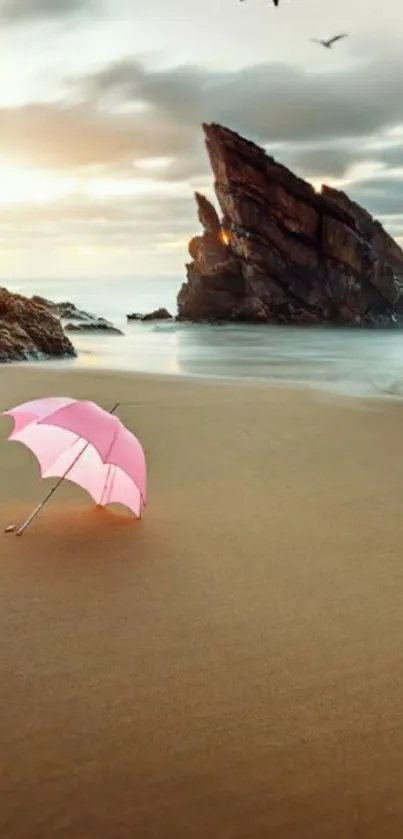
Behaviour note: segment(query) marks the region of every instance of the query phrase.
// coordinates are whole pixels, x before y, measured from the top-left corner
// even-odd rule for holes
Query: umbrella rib
[[[42,477],[53,477],[50,475],[46,475],[46,472],[48,472],[54,468],[60,458],[64,456],[68,452],[72,450],[78,443],[82,442],[84,438],[83,439],[80,435],[76,435],[76,439],[71,443],[71,445],[55,458],[55,459],[48,467]],[[75,461],[71,465],[68,469],[68,471],[73,467],[81,455],[89,445],[88,440],[86,444],[78,455]],[[67,472],[63,477],[67,477]],[[52,427],[51,425],[47,427]]]
[[[103,506],[105,498],[106,498],[107,494],[107,489],[109,493],[109,488],[108,484],[110,480],[111,471],[112,465],[108,464],[107,476],[106,477],[101,497],[100,502],[100,506]]]

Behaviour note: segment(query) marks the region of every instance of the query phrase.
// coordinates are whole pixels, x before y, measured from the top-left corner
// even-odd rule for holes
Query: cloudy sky
[[[382,219],[389,231],[403,242],[403,107],[402,0],[347,0],[281,0],[277,10],[269,0],[101,0],[0,0],[0,275],[16,277],[183,274],[187,241],[198,229],[192,197],[195,188],[212,195],[212,185],[200,126],[202,121],[220,121],[266,146],[277,158],[317,185],[324,181],[342,187]],[[309,39],[326,37],[344,31],[350,35],[329,52]]]

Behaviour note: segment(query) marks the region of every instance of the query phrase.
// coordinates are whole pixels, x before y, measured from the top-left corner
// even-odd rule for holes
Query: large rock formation
[[[215,190],[222,213],[221,220],[210,201],[196,193],[198,217],[205,232],[189,241],[189,252],[193,261],[187,265],[187,280],[178,294],[178,319],[199,320],[292,323],[333,323],[351,325],[384,325],[403,322],[403,252],[397,244],[371,216],[341,192],[324,186],[320,194],[309,184],[278,163],[255,144],[221,125],[204,125],[207,149],[215,179]]]
[[[31,360],[40,360],[58,357],[72,357],[76,355],[73,345],[64,333],[61,323],[45,306],[38,302],[18,294],[14,294],[0,287],[0,362]]]

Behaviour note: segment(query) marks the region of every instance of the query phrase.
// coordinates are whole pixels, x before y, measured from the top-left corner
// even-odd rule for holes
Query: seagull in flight
[[[344,34],[340,34],[329,39],[319,40],[321,39],[312,39],[312,41],[319,44],[328,49],[331,49],[334,43],[348,36],[347,32]]]

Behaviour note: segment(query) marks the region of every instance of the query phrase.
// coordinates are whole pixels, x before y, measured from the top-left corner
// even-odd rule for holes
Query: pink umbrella
[[[3,413],[12,417],[14,425],[8,439],[22,443],[34,454],[39,464],[42,478],[56,477],[60,479],[41,503],[16,533],[21,534],[32,520],[42,509],[46,502],[64,479],[74,482],[88,492],[98,506],[114,503],[120,503],[132,511],[136,517],[141,517],[147,496],[147,472],[144,451],[138,439],[113,415],[119,403],[108,413],[92,402],[60,397],[50,397],[27,402]],[[11,526],[8,531],[16,529]]]

